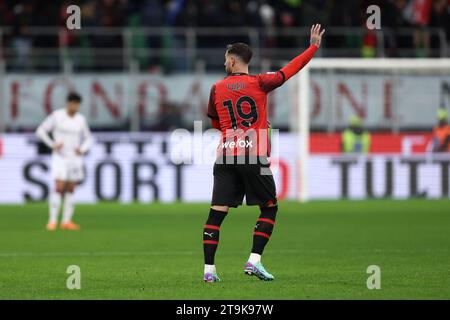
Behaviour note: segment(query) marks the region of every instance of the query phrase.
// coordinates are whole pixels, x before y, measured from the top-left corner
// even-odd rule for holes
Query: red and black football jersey
[[[222,133],[222,141],[218,148],[220,154],[234,156],[247,155],[270,156],[270,139],[268,129],[270,125],[267,116],[267,96],[271,91],[280,86],[305,66],[311,59],[319,47],[312,45],[279,71],[256,75],[250,75],[242,73],[235,73],[215,83],[211,89],[208,110],[208,116],[219,123],[219,127]]]
[[[219,121],[220,129],[222,133],[222,142],[219,148],[227,155],[243,155],[247,154],[258,155],[268,155],[269,151],[269,138],[267,130],[269,126],[267,115],[267,96],[269,92],[283,84],[284,80],[284,72],[278,71],[279,72],[256,75],[240,74],[233,74],[214,84],[211,89],[210,98],[208,108],[208,116]]]

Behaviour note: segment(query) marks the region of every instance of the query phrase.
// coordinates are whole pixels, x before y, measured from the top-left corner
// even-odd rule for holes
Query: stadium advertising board
[[[79,202],[94,203],[99,201],[140,202],[172,202],[178,200],[189,202],[208,202],[211,196],[213,156],[218,137],[213,135],[208,140],[209,157],[203,157],[203,163],[180,163],[172,161],[175,142],[169,133],[141,134],[119,133],[95,134],[95,142],[85,161],[86,178],[76,192],[76,197]],[[312,199],[338,199],[342,198],[359,199],[374,197],[410,198],[415,197],[434,198],[449,197],[449,177],[450,157],[445,155],[440,157],[425,153],[392,153],[388,154],[376,154],[369,157],[359,156],[344,156],[337,154],[314,154],[310,155],[309,174],[309,194]],[[26,201],[41,201],[46,199],[52,187],[50,161],[50,154],[41,153],[45,150],[36,140],[33,135],[19,134],[7,134],[2,137],[3,154],[0,160],[0,203],[22,203]],[[295,157],[296,143],[295,136],[281,133],[274,147],[277,156],[273,158],[275,178],[280,198],[295,199],[297,194],[298,180]],[[202,151],[205,141],[201,143],[196,136],[192,136],[192,140],[186,144],[192,154]]]
[[[65,96],[70,89],[75,89],[83,96],[84,100],[81,111],[89,117],[90,126],[122,128],[129,122],[132,117],[134,110],[138,110],[142,122],[149,126],[157,125],[157,121],[164,112],[164,103],[171,102],[177,104],[181,121],[188,125],[195,120],[206,119],[206,108],[211,85],[219,79],[223,78],[223,74],[193,75],[142,75],[112,74],[99,76],[95,75],[74,75],[69,78],[58,75],[19,75],[9,74],[2,80],[4,96],[2,102],[5,122],[9,128],[26,128],[35,127],[49,112],[64,105]],[[435,113],[438,106],[450,108],[450,76],[402,76],[400,81],[393,76],[366,74],[344,74],[337,77],[312,73],[311,78],[311,126],[320,128],[339,127],[346,125],[349,117],[357,113],[364,121],[365,125],[372,127],[390,127],[388,126],[431,128],[435,123]],[[275,90],[271,95],[268,102],[269,116],[275,127],[288,127],[297,109],[297,85],[295,80]]]

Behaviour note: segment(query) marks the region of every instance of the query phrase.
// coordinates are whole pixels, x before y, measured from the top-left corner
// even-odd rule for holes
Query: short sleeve
[[[80,146],[81,152],[83,152],[84,153],[88,151],[92,144],[92,135],[88,124],[86,118],[83,117],[82,120],[82,132],[84,141],[82,145]]]
[[[211,88],[210,95],[209,99],[208,106],[207,116],[212,119],[218,119],[218,116],[215,104],[215,93],[216,87],[214,84]]]
[[[47,117],[43,122],[42,121],[41,128],[42,128],[47,132],[49,132],[53,130],[55,123],[55,114],[54,112],[48,116]]]
[[[284,83],[285,79],[284,73],[282,71],[278,71],[276,72],[270,72],[263,74],[259,74],[258,77],[259,85],[262,90],[266,92],[269,92],[275,89],[280,86]]]

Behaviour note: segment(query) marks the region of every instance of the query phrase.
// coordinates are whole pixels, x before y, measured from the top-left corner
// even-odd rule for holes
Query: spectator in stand
[[[0,0],[0,25],[3,31],[2,44],[10,49],[4,51],[9,69],[27,70],[37,63],[42,68],[38,71],[54,70],[60,59],[30,59],[31,54],[40,54],[42,48],[54,56],[60,54],[59,46],[82,48],[81,53],[73,51],[70,56],[76,67],[80,65],[103,70],[123,68],[123,37],[120,28],[125,26],[134,27],[133,48],[144,48],[143,52],[149,58],[139,57],[145,70],[183,70],[185,63],[180,60],[174,60],[167,52],[173,52],[185,58],[186,36],[173,33],[172,27],[200,27],[213,32],[209,35],[199,33],[196,38],[197,58],[206,61],[208,68],[212,67],[211,61],[218,61],[210,53],[200,50],[207,48],[221,48],[230,42],[240,41],[249,42],[246,31],[230,36],[214,32],[213,27],[222,27],[231,31],[233,27],[254,27],[261,31],[260,48],[264,59],[282,60],[291,56],[289,50],[307,45],[307,38],[295,33],[288,34],[289,28],[306,26],[311,19],[319,19],[323,25],[329,26],[334,32],[328,35],[322,54],[329,57],[376,56],[377,39],[375,31],[367,30],[360,34],[361,27],[365,25],[367,17],[366,9],[371,3],[381,7],[382,31],[385,35],[385,55],[389,57],[440,56],[445,52],[441,50],[450,44],[450,23],[449,0],[232,0],[80,0],[76,2],[82,9],[82,27],[117,27],[118,34],[101,33],[96,35],[83,36],[70,33],[58,40],[58,29],[54,35],[30,33],[31,26],[52,27],[62,27],[67,17],[66,7],[73,2],[66,0],[24,0]],[[139,27],[168,27],[163,34],[136,35]],[[446,33],[446,44],[442,42],[442,37],[429,27],[438,28]],[[346,27],[356,28],[356,32],[347,32]],[[265,48],[280,49],[276,52]]]
[[[122,69],[123,58],[122,56],[123,50],[120,49],[123,47],[122,39],[123,40],[122,34],[116,34],[110,35],[103,33],[101,33],[93,37],[94,46],[103,51],[97,51],[96,58],[96,68],[99,70],[107,70],[118,67]],[[127,1],[121,0],[102,0],[97,2],[96,15],[97,27],[123,27],[125,23],[125,17],[127,5]],[[106,52],[105,49],[111,49]]]
[[[38,64],[39,70],[54,71],[58,70],[59,60],[57,51],[50,52],[52,48],[58,47],[58,34],[50,34],[44,33],[42,34],[33,34],[33,47],[37,48],[46,50],[41,52],[36,52],[36,58],[34,62]],[[40,14],[34,16],[32,24],[40,28],[47,28],[58,25],[58,20],[59,8],[51,2],[43,0],[34,1],[33,11],[39,10]]]
[[[277,14],[276,22],[279,30],[287,30],[292,27],[296,27],[302,24],[300,23],[302,0],[284,0],[282,1],[277,1],[275,7]],[[299,47],[299,35],[285,34],[282,33],[277,36],[277,48],[288,48]],[[305,35],[304,39],[307,39],[307,36]]]
[[[429,23],[430,14],[430,10],[432,5],[432,0],[412,0],[410,3],[410,7],[411,15],[410,19],[412,23],[415,27],[413,34],[413,42],[415,50],[415,56],[420,57],[428,57],[430,54],[430,36],[427,27]]]
[[[31,67],[33,44],[33,39],[29,31],[30,26],[33,24],[33,8],[31,3],[27,3],[23,4],[16,4],[13,9],[13,36],[10,43],[10,46],[13,50],[14,54],[12,66],[13,70],[20,71],[29,70]]]
[[[360,26],[364,31],[362,39],[361,53],[361,57],[366,58],[373,58],[377,56],[377,47],[378,43],[377,32],[379,32],[375,29],[369,29],[367,25],[368,20],[367,7],[374,5],[379,6],[382,16],[385,9],[385,0],[363,0],[360,4]],[[383,26],[383,19],[381,16],[381,26]]]
[[[384,20],[385,22],[382,21],[383,26],[390,28],[386,30],[386,43],[388,51],[388,56],[395,57],[401,57],[401,50],[405,48],[413,48],[413,40],[411,34],[405,34],[401,29],[410,27],[412,26],[407,16],[407,10],[408,2],[405,0],[393,0],[388,2],[386,7]]]
[[[435,0],[431,9],[429,26],[435,28],[441,28],[446,34],[446,39],[447,43],[450,43],[450,8],[448,4],[447,0]],[[432,55],[435,57],[439,57],[441,53],[438,50],[441,44],[440,42],[441,40],[438,35],[432,34],[430,41],[430,46],[432,50]]]
[[[154,27],[160,27],[165,25],[165,8],[162,2],[158,0],[144,0],[142,8],[142,18],[143,26],[151,28]],[[153,71],[158,70],[162,63],[161,56],[157,53],[163,46],[162,36],[155,34],[149,34],[147,38],[148,51],[149,55],[149,65],[148,70]]]

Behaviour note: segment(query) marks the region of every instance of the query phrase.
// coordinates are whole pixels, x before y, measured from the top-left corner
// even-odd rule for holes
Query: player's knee
[[[275,220],[277,213],[278,209],[278,205],[276,204],[268,206],[260,207],[261,215],[260,217],[263,218],[268,218],[274,220]]]
[[[268,201],[263,205],[260,205],[260,209],[262,210],[266,208],[273,207],[277,207],[278,205],[278,203],[276,197],[275,198]]]
[[[228,212],[229,208],[228,206],[222,206],[215,205],[211,206],[211,209],[217,211],[222,212],[226,214]]]
[[[217,226],[219,227],[221,225],[227,214],[227,212],[226,211],[216,210],[212,207],[210,210],[206,224],[207,225]]]

